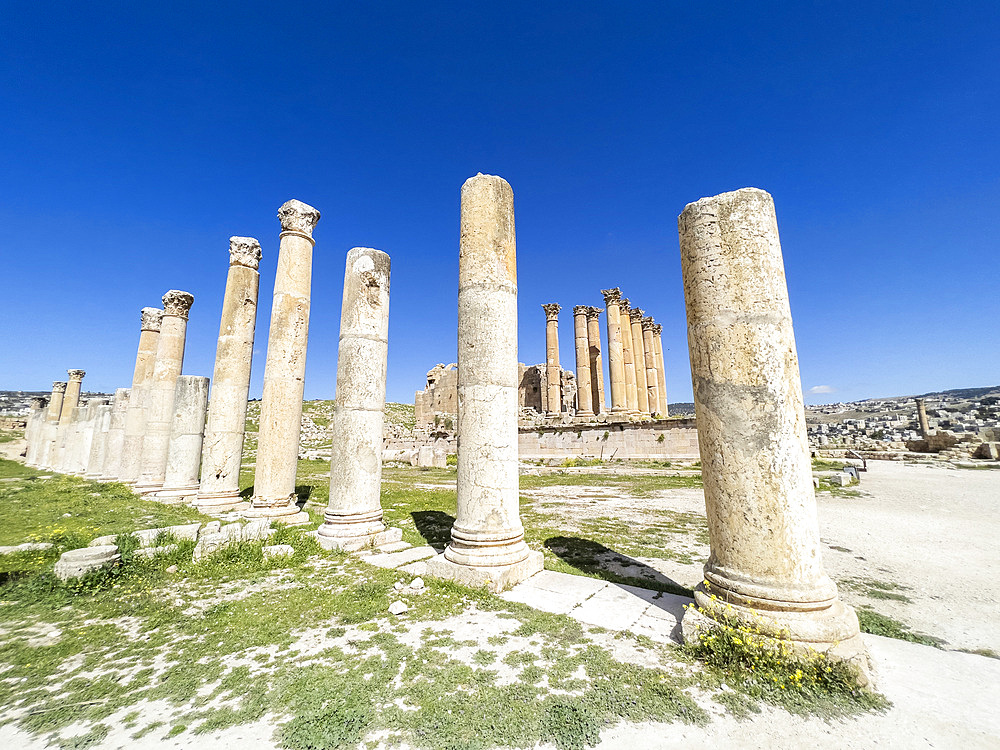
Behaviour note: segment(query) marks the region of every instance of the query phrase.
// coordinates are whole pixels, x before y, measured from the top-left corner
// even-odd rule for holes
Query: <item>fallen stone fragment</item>
[[[276,557],[291,557],[294,553],[294,549],[291,545],[283,544],[273,545],[262,547],[263,557],[265,561]]]
[[[92,547],[103,546],[114,544],[117,538],[117,535],[106,535],[93,539],[88,546]]]
[[[409,584],[409,589],[413,591],[421,591],[425,588],[425,584],[422,578],[417,577]]]
[[[29,551],[41,551],[51,549],[54,545],[51,543],[43,542],[45,543],[24,543],[19,545],[0,547],[0,554],[12,554]]]
[[[160,555],[168,554],[177,550],[178,546],[176,543],[163,546],[155,547],[144,547],[136,550],[135,555],[138,557],[142,557],[150,559]]]
[[[390,605],[388,609],[389,613],[398,616],[404,613],[409,609],[408,605],[401,601],[395,601]]]
[[[166,572],[171,573],[175,573],[179,570],[177,565],[172,565],[167,568],[166,567]]]
[[[115,566],[121,558],[117,545],[104,545],[93,547],[88,547],[65,552],[56,563],[54,570],[56,576],[62,580],[81,577],[87,573],[106,567]]]

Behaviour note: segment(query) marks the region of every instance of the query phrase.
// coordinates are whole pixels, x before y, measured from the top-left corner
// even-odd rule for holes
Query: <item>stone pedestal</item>
[[[258,301],[260,248],[257,239],[246,237],[231,237],[230,242],[230,262],[223,305],[202,458],[201,483],[194,504],[200,511],[219,514],[241,505],[239,481],[245,433],[245,426]]]
[[[628,411],[625,393],[624,353],[622,337],[621,304],[621,296],[619,287],[601,291],[606,304],[607,318],[607,328],[611,406],[611,415],[624,415]]]
[[[60,422],[60,427],[63,432],[63,439],[58,470],[65,474],[82,474],[80,456],[82,448],[83,436],[88,418],[88,408],[86,404],[74,408],[68,417]]]
[[[658,373],[655,344],[653,332],[654,322],[652,318],[645,317],[641,321],[641,328],[644,346],[645,369],[648,407],[651,415],[655,413],[662,417],[660,406]]]
[[[387,347],[390,280],[390,257],[385,253],[371,248],[354,248],[347,255],[343,292],[337,371],[336,404],[332,422],[332,453],[329,503],[316,538],[324,548],[356,549],[401,540],[401,529],[386,529],[380,502],[384,410],[386,386]]]
[[[562,406],[561,371],[559,357],[558,334],[558,316],[561,306],[555,303],[542,304],[546,317],[546,371],[547,417],[553,418],[561,416]]]
[[[592,395],[592,408],[595,415],[606,412],[605,397],[605,384],[603,372],[603,362],[600,339],[600,333],[599,316],[603,309],[595,307],[588,307],[586,312],[587,326],[588,352],[590,364]]]
[[[117,481],[118,468],[121,463],[121,454],[124,442],[124,432],[126,415],[130,399],[130,388],[118,388],[116,392],[112,404],[105,453],[105,457],[99,480],[106,482]]]
[[[691,367],[711,551],[704,573],[705,581],[694,590],[697,604],[710,615],[738,617],[760,626],[765,635],[786,638],[864,664],[864,649],[854,611],[840,602],[836,588],[823,569],[799,372],[773,201],[767,192],[749,188],[688,204],[678,219]]]
[[[634,307],[630,312],[631,330],[636,382],[636,407],[640,418],[649,419],[652,410],[649,404],[647,387],[645,346],[641,323],[644,316],[644,310]]]
[[[636,383],[634,346],[632,341],[631,324],[631,307],[627,298],[622,298],[620,305],[621,315],[621,330],[623,354],[625,393],[625,402],[628,416],[635,418],[639,416]]]
[[[300,432],[310,308],[312,255],[315,242],[312,233],[320,217],[319,211],[297,200],[284,203],[277,214],[282,226],[265,367],[254,488],[251,507],[243,513],[249,517],[273,517],[284,523],[309,523],[308,513],[299,512],[295,488]]]
[[[106,469],[106,475],[125,483],[134,483],[139,477],[141,466],[142,445],[146,422],[145,401],[155,362],[162,320],[163,310],[156,308],[146,307],[141,309],[141,329],[130,394],[124,420],[121,455],[117,462],[112,456],[112,464]]]
[[[174,402],[177,380],[182,370],[185,346],[188,315],[194,299],[190,293],[171,289],[162,298],[164,306],[153,369],[148,384],[144,389],[143,408],[145,423],[140,464],[140,475],[135,485],[135,490],[143,494],[157,492],[163,485],[168,457],[170,437],[174,414]]]
[[[582,305],[574,307],[574,324],[577,385],[577,417],[589,418],[594,416],[592,378],[587,325],[587,313],[590,308]]]
[[[99,480],[102,474],[106,457],[112,412],[113,406],[105,403],[97,407],[96,414],[93,424],[93,434],[84,478],[92,480]]]
[[[199,487],[199,469],[201,465],[203,438],[208,400],[209,378],[183,375],[178,377],[176,382],[172,421],[167,460],[162,488],[153,495],[159,501],[182,503],[194,499]]]
[[[40,449],[40,439],[43,426],[46,416],[46,399],[42,397],[33,397],[30,402],[30,409],[27,421],[25,433],[26,447],[25,464],[30,467],[37,467],[38,456]]]
[[[457,512],[450,543],[443,554],[428,562],[428,574],[489,586],[501,579],[510,586],[542,569],[541,553],[530,550],[525,543],[519,515],[518,438],[517,284],[515,233],[512,188],[503,178],[481,174],[469,179],[462,187],[458,309],[458,423]]]
[[[653,334],[657,369],[659,404],[659,411],[662,419],[668,417],[668,401],[666,391],[665,369],[662,345],[662,325],[656,323],[653,327]]]

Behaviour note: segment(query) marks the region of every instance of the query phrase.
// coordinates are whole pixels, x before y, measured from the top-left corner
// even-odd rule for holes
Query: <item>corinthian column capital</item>
[[[621,291],[618,287],[600,291],[607,305],[618,304],[621,302]]]
[[[561,305],[555,303],[542,304],[547,320],[556,320],[561,309]]]
[[[244,266],[253,270],[258,270],[260,260],[262,255],[260,246],[257,239],[250,237],[244,237],[234,236],[230,238],[230,266],[235,265]]]
[[[161,322],[164,311],[161,309],[150,307],[145,307],[141,309],[141,325],[140,327],[142,331],[152,331],[159,332],[161,328]]]
[[[170,290],[161,297],[164,308],[163,315],[180,317],[186,320],[194,299],[193,295],[187,292],[176,290]]]
[[[320,218],[320,212],[313,207],[298,200],[292,199],[283,204],[278,211],[278,215],[283,231],[304,235],[307,239],[312,239],[312,233]]]

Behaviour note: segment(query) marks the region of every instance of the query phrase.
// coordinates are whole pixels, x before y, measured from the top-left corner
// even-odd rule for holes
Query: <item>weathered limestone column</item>
[[[101,477],[106,456],[113,406],[105,403],[97,407],[93,425],[93,430],[89,454],[84,475],[84,479],[97,480]]]
[[[41,442],[38,459],[39,468],[51,469],[55,460],[56,444],[58,433],[58,424],[61,412],[61,408],[67,386],[67,382],[55,381],[53,385],[45,420],[40,438]]]
[[[68,471],[67,456],[67,444],[76,430],[75,416],[79,401],[82,385],[82,380],[86,373],[82,370],[67,370],[69,377],[60,412],[55,455],[53,466],[55,470],[64,473]]]
[[[164,502],[181,503],[194,498],[199,490],[199,469],[201,465],[203,440],[208,402],[209,378],[201,376],[188,376],[180,375],[176,381],[169,447],[162,488],[153,495],[156,500]]]
[[[500,591],[542,570],[542,553],[527,548],[519,515],[518,438],[517,281],[513,193],[509,184],[500,177],[478,174],[462,186],[458,308],[458,420],[457,515],[446,552],[428,562],[428,573]]]
[[[254,488],[250,509],[244,512],[249,517],[277,516],[283,523],[309,523],[308,514],[298,510],[295,486],[300,433],[310,307],[312,255],[315,242],[312,233],[320,217],[320,211],[297,200],[291,200],[282,205],[277,214],[282,226],[265,367]]]
[[[561,378],[561,370],[559,358],[558,335],[558,314],[561,309],[561,305],[554,303],[542,304],[546,317],[546,371],[547,417],[554,418],[561,416],[562,397]]]
[[[645,315],[644,310],[637,308],[630,309],[631,329],[636,381],[637,410],[640,418],[649,419],[652,410],[649,405],[646,372],[646,360],[644,339],[641,322]]]
[[[579,305],[573,308],[574,316],[574,324],[577,379],[577,411],[576,416],[588,418],[594,416],[592,378],[586,314],[590,307]]]
[[[656,361],[655,345],[653,332],[654,322],[651,317],[643,317],[641,321],[641,328],[644,347],[645,370],[647,393],[647,401],[650,414],[657,413],[661,418],[659,392],[658,373]]]
[[[624,415],[628,412],[625,395],[624,353],[623,348],[621,317],[621,295],[619,287],[601,291],[606,304],[607,316],[607,328],[611,406],[611,415]]]
[[[144,387],[143,408],[145,423],[140,464],[140,475],[134,487],[137,492],[147,494],[160,490],[163,484],[167,465],[170,437],[174,413],[174,403],[177,381],[182,371],[185,347],[188,315],[194,299],[190,293],[171,289],[161,298],[164,305],[155,359],[148,385]]]
[[[26,443],[25,464],[30,467],[36,467],[40,444],[40,437],[46,414],[46,399],[42,397],[33,397],[30,401],[30,408],[26,426],[25,435]]]
[[[371,248],[353,248],[347,255],[344,281],[337,370],[336,404],[332,422],[332,453],[329,503],[316,538],[324,548],[355,549],[400,541],[401,529],[386,529],[380,500],[390,292],[390,257],[385,253]]]
[[[70,416],[73,410],[79,405],[79,401],[82,385],[82,380],[85,375],[85,370],[67,370],[69,378],[63,400],[61,406],[60,417],[60,421]]]
[[[602,354],[601,350],[599,316],[603,309],[595,307],[586,307],[588,354],[590,364],[592,399],[592,409],[596,415],[606,412]]]
[[[823,649],[834,647],[836,656],[865,660],[856,613],[839,600],[837,589],[823,568],[799,371],[773,200],[762,190],[748,188],[689,203],[678,219],[690,356],[711,552],[704,570],[705,582],[694,590],[699,607],[711,614],[736,616],[757,623],[764,633]]]
[[[142,446],[146,422],[145,401],[155,362],[162,322],[163,310],[156,308],[146,307],[141,309],[141,329],[130,394],[124,422],[122,450],[117,464],[113,464],[106,472],[120,482],[133,483],[138,479],[141,469]]]
[[[634,346],[631,329],[631,310],[628,298],[622,298],[620,307],[621,311],[621,326],[625,382],[625,400],[628,414],[632,417],[639,416],[637,390]]]
[[[73,430],[68,445],[65,472],[79,476],[83,476],[87,471],[99,408],[107,403],[106,399],[99,397],[95,397],[87,400],[86,404],[73,412],[76,416]]]
[[[245,433],[245,426],[257,311],[261,249],[257,240],[249,237],[230,237],[230,262],[224,298],[201,465],[201,483],[194,504],[202,512],[221,513],[237,507],[241,502],[239,482]]]
[[[925,399],[921,398],[915,398],[920,433],[922,438],[926,439],[930,433],[928,420],[925,403]]]
[[[654,324],[653,331],[657,372],[659,400],[659,411],[662,418],[668,417],[668,403],[666,390],[665,369],[662,345],[662,325]]]
[[[121,463],[121,454],[124,442],[125,421],[131,393],[129,388],[120,388],[116,390],[112,405],[104,460],[99,481],[109,482],[117,480],[118,469]]]

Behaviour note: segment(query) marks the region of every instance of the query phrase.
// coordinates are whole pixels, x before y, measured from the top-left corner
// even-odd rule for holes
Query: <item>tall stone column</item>
[[[131,393],[129,388],[120,388],[116,390],[112,404],[104,462],[102,467],[99,481],[109,482],[117,480],[118,470],[121,463],[121,454],[124,442],[125,421]]]
[[[562,395],[561,380],[561,370],[559,358],[558,333],[558,314],[561,309],[561,305],[554,303],[542,304],[546,317],[546,371],[547,417],[554,418],[561,416]]]
[[[93,421],[93,430],[89,453],[86,464],[84,479],[97,480],[101,477],[107,449],[112,409],[112,405],[106,403],[97,407],[95,417]]]
[[[25,431],[26,448],[25,459],[25,464],[30,467],[37,467],[37,460],[40,447],[40,437],[46,414],[46,399],[42,397],[33,397],[30,401],[30,408]]]
[[[79,403],[82,386],[82,380],[85,375],[84,370],[67,370],[69,377],[60,412],[55,457],[53,466],[57,471],[65,473],[69,470],[67,460],[67,445],[76,431],[76,421],[74,416]]]
[[[56,381],[53,385],[48,407],[45,416],[45,421],[40,436],[40,447],[38,459],[38,468],[52,469],[54,465],[58,432],[58,424],[61,412],[61,408],[68,382]]]
[[[184,291],[170,290],[161,298],[164,306],[153,369],[148,384],[144,387],[143,408],[145,423],[140,464],[140,474],[134,488],[139,493],[146,494],[158,491],[163,485],[167,465],[170,437],[174,414],[174,403],[177,381],[182,371],[186,339],[186,330],[189,312],[194,300],[193,295]]]
[[[711,553],[704,570],[705,582],[694,590],[697,604],[710,615],[735,616],[758,625],[765,634],[826,649],[836,645],[834,653],[843,658],[864,657],[856,613],[840,601],[836,587],[823,568],[799,371],[773,200],[762,190],[748,188],[689,203],[678,219],[690,356]]]
[[[527,548],[519,515],[518,438],[517,281],[513,193],[509,184],[500,177],[478,174],[462,186],[458,308],[458,424],[457,513],[446,552],[428,562],[428,573],[499,591],[542,570],[542,553]]]
[[[611,414],[623,416],[628,412],[626,401],[623,342],[621,319],[621,298],[620,289],[616,288],[602,290],[607,312],[607,327],[611,408]]]
[[[79,402],[82,386],[82,380],[86,373],[82,370],[67,370],[69,377],[64,397],[61,406],[60,417],[60,421],[70,416],[75,408],[79,406]]]
[[[586,314],[590,310],[588,306],[578,305],[573,308],[577,378],[577,416],[586,418],[594,416],[592,378]]]
[[[925,399],[921,398],[915,398],[920,433],[922,438],[926,439],[930,433],[928,420],[925,403]]]
[[[220,513],[234,508],[241,503],[239,482],[245,433],[245,426],[258,301],[260,246],[256,239],[248,237],[230,237],[230,262],[223,305],[202,458],[201,483],[194,504],[201,511],[211,513]]]
[[[631,310],[628,298],[622,298],[620,307],[621,311],[621,325],[625,382],[625,400],[628,414],[632,417],[638,417],[639,413],[638,406],[634,345],[631,329]]]
[[[660,406],[658,374],[654,336],[653,334],[654,320],[648,316],[641,319],[641,328],[644,347],[645,369],[647,392],[647,401],[650,415],[655,413],[662,417]]]
[[[588,354],[590,365],[592,400],[592,408],[595,414],[600,414],[606,412],[605,397],[605,386],[603,372],[603,361],[601,347],[599,318],[602,308],[592,307],[586,307]]]
[[[654,324],[653,331],[657,371],[659,400],[659,411],[662,418],[668,417],[668,402],[666,390],[665,368],[662,345],[662,325]]]
[[[390,257],[385,253],[371,248],[353,248],[347,255],[343,291],[337,370],[336,404],[332,422],[332,453],[329,502],[316,538],[324,548],[357,549],[401,540],[401,529],[386,529],[380,500],[390,292]]]
[[[637,308],[631,308],[630,313],[634,363],[635,367],[637,407],[639,417],[643,419],[649,419],[652,410],[649,405],[646,372],[646,360],[644,339],[641,322],[644,316],[644,310]]]
[[[199,469],[201,465],[203,440],[209,391],[209,378],[201,376],[188,376],[180,375],[176,381],[172,420],[167,459],[162,487],[153,497],[161,502],[182,503],[196,496],[199,486]]]
[[[254,488],[250,509],[244,512],[249,517],[276,517],[285,523],[309,523],[308,514],[298,510],[295,483],[299,444],[310,309],[312,254],[315,242],[311,234],[320,217],[319,211],[297,200],[291,200],[282,205],[277,214],[282,226],[265,367]]]
[[[98,416],[98,409],[107,403],[106,399],[98,396],[87,400],[85,405],[75,410],[74,428],[68,443],[65,472],[83,477],[87,470]]]
[[[146,423],[145,401],[155,362],[162,322],[163,310],[146,306],[141,311],[140,335],[129,399],[124,419],[122,448],[119,460],[106,470],[106,476],[110,474],[118,481],[126,483],[134,483],[140,477],[142,446]]]

